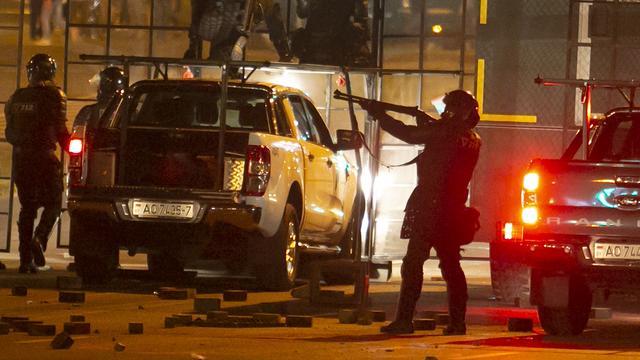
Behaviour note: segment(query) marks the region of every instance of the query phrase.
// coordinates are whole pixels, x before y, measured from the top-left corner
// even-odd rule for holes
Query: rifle
[[[362,106],[363,103],[377,103],[386,111],[390,111],[410,115],[415,117],[418,124],[422,122],[428,122],[436,120],[418,108],[418,106],[406,106],[389,103],[365,98],[354,95],[349,95],[342,92],[336,89],[333,94],[335,99],[337,99],[356,103]]]

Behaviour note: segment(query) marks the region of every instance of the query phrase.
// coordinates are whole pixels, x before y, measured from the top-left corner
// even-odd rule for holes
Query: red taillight
[[[528,225],[535,225],[537,222],[539,217],[538,208],[538,192],[540,185],[540,177],[538,173],[534,172],[528,172],[523,179],[523,185],[521,199],[522,210],[521,215],[521,220]]]
[[[84,139],[76,137],[72,137],[69,142],[68,147],[69,158],[69,162],[67,170],[68,174],[68,186],[75,186],[82,185],[83,179],[83,157]]]
[[[265,193],[268,183],[270,175],[270,169],[271,165],[270,160],[270,151],[266,146],[260,145],[251,145],[247,147],[245,165],[243,193],[250,196],[261,196]]]
[[[72,138],[69,143],[68,151],[70,155],[79,155],[82,153],[83,147],[83,140],[79,138]]]

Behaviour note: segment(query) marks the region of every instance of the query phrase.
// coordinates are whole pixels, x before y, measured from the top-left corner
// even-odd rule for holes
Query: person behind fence
[[[99,120],[107,108],[112,98],[117,94],[121,94],[128,85],[128,79],[123,70],[114,66],[109,66],[101,71],[98,75],[99,79],[97,94],[97,102],[83,107],[78,113],[73,123],[73,127],[84,125],[88,130],[96,128]]]
[[[28,86],[16,90],[6,103],[5,110],[6,125],[5,136],[7,140],[13,147],[13,174],[21,207],[18,221],[20,265],[19,273],[36,273],[39,267],[45,266],[44,254],[50,233],[60,214],[63,187],[61,163],[56,154],[56,144],[66,151],[69,138],[69,133],[66,127],[66,95],[53,81],[57,68],[55,60],[47,54],[35,54],[26,65]],[[34,224],[40,207],[44,208],[34,233]]]
[[[476,225],[460,223],[466,208],[465,204],[468,196],[468,185],[479,156],[481,139],[473,129],[479,121],[478,104],[472,95],[462,90],[455,90],[445,95],[443,101],[446,106],[438,121],[425,114],[426,121],[421,121],[416,125],[407,125],[391,117],[379,103],[374,101],[361,104],[373,118],[378,120],[381,127],[394,137],[411,144],[424,144],[424,151],[416,158],[418,183],[407,201],[400,238],[409,238],[408,246],[401,268],[401,285],[395,320],[381,328],[381,332],[393,334],[413,333],[413,315],[422,289],[423,277],[423,266],[433,247],[438,255],[442,275],[447,285],[449,316],[449,325],[443,330],[444,335],[466,334],[465,317],[466,313],[467,291],[466,279],[460,263],[461,244],[471,241],[458,239],[457,229]]]

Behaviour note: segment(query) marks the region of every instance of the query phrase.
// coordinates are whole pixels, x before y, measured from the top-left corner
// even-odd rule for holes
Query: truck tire
[[[282,291],[291,289],[297,276],[299,261],[298,240],[299,242],[299,221],[295,207],[287,203],[281,223],[276,233],[272,237],[260,239],[266,242],[263,255],[264,257],[260,263],[255,265],[256,278],[259,286],[263,289],[269,291]]]
[[[517,306],[522,306],[529,303],[530,268],[522,264],[491,259],[490,263],[491,281],[493,292],[496,298],[503,302]]]
[[[109,282],[116,274],[118,268],[119,256],[119,250],[118,245],[109,238],[109,232],[101,227],[95,222],[85,219],[72,217],[70,223],[70,243],[73,244],[75,268],[78,276],[82,278],[84,284],[101,284]]]
[[[592,302],[592,293],[588,286],[582,278],[574,276],[570,279],[569,300],[568,308],[553,308],[542,305],[538,305],[538,315],[542,327],[547,334],[560,336],[577,335],[581,334],[587,325],[590,313]]]
[[[157,279],[175,279],[181,277],[184,273],[184,263],[181,259],[170,253],[161,252],[159,253],[151,253],[147,254],[147,263],[148,269],[152,276]]]

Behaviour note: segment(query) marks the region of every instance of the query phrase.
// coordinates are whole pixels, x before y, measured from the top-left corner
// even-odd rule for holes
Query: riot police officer
[[[69,137],[69,133],[66,127],[66,94],[53,83],[57,67],[55,60],[47,54],[36,54],[29,61],[26,67],[29,86],[17,90],[9,99],[5,107],[6,126],[5,135],[8,142],[13,145],[13,172],[21,207],[18,223],[20,263],[19,273],[37,272],[37,266],[45,266],[44,253],[50,233],[60,214],[63,187],[61,163],[56,154],[56,144],[66,150]],[[34,233],[34,225],[39,207],[44,208]]]
[[[407,125],[389,116],[379,102],[370,102],[361,105],[368,113],[380,122],[381,127],[393,136],[410,144],[425,144],[424,150],[416,159],[418,183],[407,202],[400,238],[409,238],[408,248],[401,267],[402,282],[395,321],[381,328],[383,333],[404,334],[413,332],[412,318],[422,289],[424,263],[429,257],[430,249],[435,249],[439,259],[441,272],[447,286],[450,321],[443,335],[466,334],[465,320],[467,296],[466,278],[460,264],[460,242],[455,237],[456,229],[464,225],[457,222],[462,218],[468,193],[467,188],[479,156],[481,141],[479,136],[473,129],[479,121],[478,104],[472,95],[462,89],[447,93],[443,100],[446,106],[439,121],[424,115],[431,120],[412,125]]]
[[[89,129],[95,129],[100,118],[107,108],[112,98],[118,94],[122,94],[128,85],[128,79],[123,70],[114,66],[110,66],[99,72],[99,82],[97,94],[97,102],[83,107],[79,112],[74,120],[73,126],[84,125]]]

